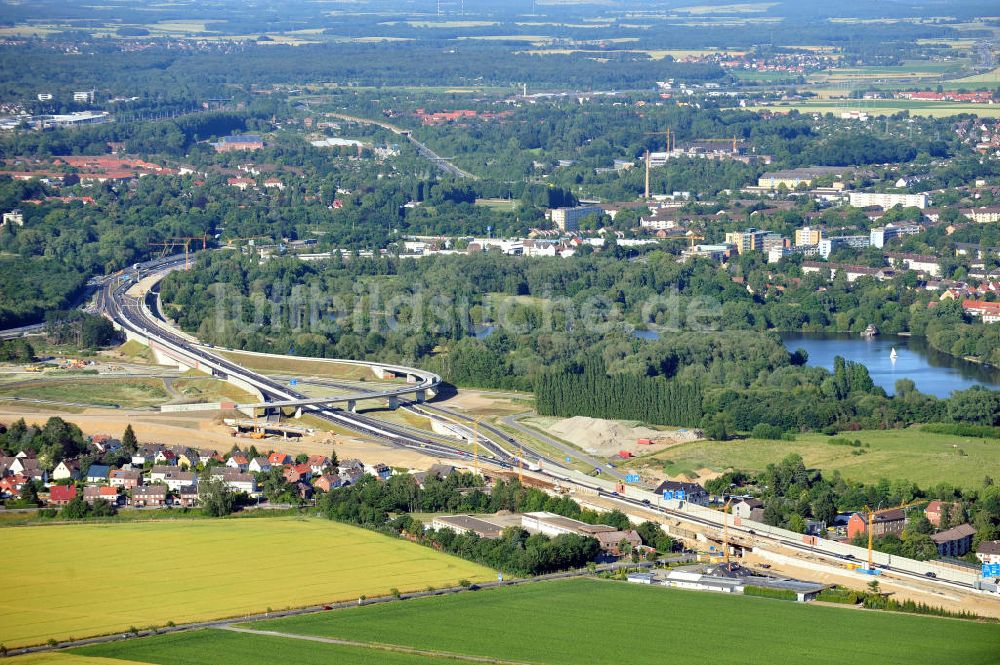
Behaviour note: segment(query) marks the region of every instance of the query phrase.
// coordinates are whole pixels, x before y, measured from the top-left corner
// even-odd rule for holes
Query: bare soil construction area
[[[525,419],[524,422],[576,446],[588,453],[597,456],[610,457],[624,450],[636,454],[660,451],[672,445],[694,441],[703,437],[698,430],[663,430],[651,428],[636,422],[599,419],[581,416],[569,418],[558,418],[538,417]],[[638,444],[641,438],[653,442],[647,445]]]
[[[130,423],[140,442],[190,446],[202,450],[214,450],[225,454],[236,444],[245,448],[252,444],[259,450],[279,450],[295,456],[300,453],[329,455],[332,449],[341,460],[356,458],[368,463],[380,462],[398,468],[426,468],[440,460],[435,457],[408,450],[396,448],[348,435],[317,430],[314,435],[285,440],[277,437],[259,440],[232,437],[232,429],[222,424],[219,412],[199,412],[168,414],[121,410],[87,409],[79,413],[68,414],[62,411],[12,405],[0,405],[0,423],[8,424],[22,417],[29,423],[43,424],[51,416],[60,416],[78,425],[85,435],[100,434],[120,435]]]

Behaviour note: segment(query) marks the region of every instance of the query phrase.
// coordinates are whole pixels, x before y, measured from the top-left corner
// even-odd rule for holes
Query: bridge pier
[[[415,399],[417,403],[424,403],[426,399],[426,392],[423,388],[415,392]]]
[[[388,406],[389,410],[394,410],[398,409],[399,405],[399,400],[398,396],[392,395],[387,398]]]
[[[295,412],[295,413],[293,417],[296,419],[298,419],[302,417],[302,407],[298,407]]]
[[[406,377],[406,382],[412,384],[417,383],[419,382],[419,378],[417,375],[413,374],[407,374]]]
[[[348,411],[352,413],[357,413],[357,404],[356,400],[348,400],[346,406]]]

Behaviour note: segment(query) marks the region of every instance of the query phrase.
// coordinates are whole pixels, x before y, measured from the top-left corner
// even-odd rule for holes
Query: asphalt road
[[[522,424],[517,420],[532,413],[529,412],[502,417],[500,420],[501,423],[516,430],[525,436],[539,440],[548,445],[559,450],[568,456],[600,469],[606,474],[619,480],[624,480],[624,475],[609,466],[607,462],[596,459],[584,453],[579,449],[563,443],[535,429]]]

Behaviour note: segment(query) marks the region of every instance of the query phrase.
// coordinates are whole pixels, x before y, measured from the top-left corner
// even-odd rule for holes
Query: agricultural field
[[[752,439],[729,441],[701,441],[673,446],[656,454],[635,459],[628,466],[640,469],[645,466],[659,467],[669,476],[687,475],[696,478],[698,468],[720,472],[730,469],[759,471],[793,453],[801,455],[809,468],[817,468],[827,473],[838,471],[847,479],[869,483],[883,478],[902,479],[927,487],[943,482],[959,487],[980,487],[986,470],[1000,468],[1000,442],[909,430],[865,431],[843,433],[840,438],[862,441],[862,448],[827,443],[832,438],[819,434],[799,434],[796,441],[773,441]]]
[[[988,118],[1000,118],[1000,105],[944,102],[926,102],[899,99],[901,100],[867,100],[862,103],[854,101],[848,104],[831,100],[816,102],[805,102],[790,104],[780,104],[752,107],[747,110],[760,111],[765,110],[780,113],[785,113],[794,110],[804,113],[837,114],[849,111],[860,111],[872,116],[890,115],[907,110],[911,114],[931,117],[949,117],[962,114],[972,114]]]
[[[647,587],[589,579],[527,585],[253,623],[249,627],[259,630],[390,644],[522,662],[556,665],[615,662],[627,653],[629,663],[697,662],[710,653],[713,664],[773,663],[826,664],[836,652],[836,662],[920,665],[936,663],[946,656],[966,665],[993,663],[1000,647],[1000,628],[996,625],[798,604],[776,600]],[[774,626],[782,626],[782,640],[775,640]],[[129,651],[114,652],[115,657],[129,657]]]
[[[274,609],[349,600],[365,595],[387,595],[393,587],[403,591],[455,585],[461,580],[482,581],[494,578],[491,570],[402,540],[318,518],[282,517],[253,519],[155,521],[138,523],[32,526],[4,529],[3,540],[7,551],[32,554],[0,570],[0,586],[20,589],[17,601],[0,605],[0,635],[6,647],[123,631],[133,626],[142,627],[248,615]]]

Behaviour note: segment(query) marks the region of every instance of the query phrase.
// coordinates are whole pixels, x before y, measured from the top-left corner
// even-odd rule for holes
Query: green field
[[[0,572],[0,586],[20,590],[0,604],[0,641],[8,647],[127,630],[130,626],[142,627],[245,615],[275,609],[354,599],[362,595],[385,595],[393,588],[411,590],[456,585],[460,579],[489,580],[494,574],[486,568],[401,540],[326,520],[289,517],[251,520],[184,520],[118,524],[53,525],[3,529],[4,550],[12,554]]]
[[[285,358],[270,356],[259,356],[232,351],[220,351],[219,354],[239,363],[246,368],[269,373],[282,373],[300,376],[311,376],[332,378],[376,380],[376,378],[369,368],[365,366],[318,360]]]
[[[76,649],[70,654],[111,660],[97,660],[92,665],[132,663],[171,665],[273,665],[281,663],[299,665],[327,665],[331,663],[341,663],[353,665],[431,665],[457,662],[449,659],[396,653],[360,647],[328,644],[278,637],[242,634],[220,630],[204,630],[194,632],[162,636]],[[13,658],[10,665],[59,665],[64,662],[60,660],[20,662],[19,658]],[[71,661],[65,665],[77,665]],[[79,665],[91,665],[85,661]]]
[[[865,482],[876,482],[881,478],[904,479],[925,488],[942,482],[961,487],[980,487],[984,476],[991,469],[1000,468],[1000,441],[927,433],[913,429],[900,430],[848,432],[840,436],[852,440],[857,439],[871,447],[858,449],[848,446],[828,444],[830,437],[819,434],[799,434],[796,441],[774,441],[750,439],[720,442],[701,441],[674,446],[653,455],[633,459],[628,466],[639,468],[645,465],[661,466],[671,476],[686,474],[694,478],[697,469],[759,471],[793,453],[801,455],[806,465],[827,472],[838,470],[846,479]]]
[[[255,629],[383,643],[550,665],[573,665],[581,663],[658,663],[710,662],[715,664],[792,663],[798,665],[840,663],[935,664],[946,658],[967,665],[994,663],[1000,650],[1000,629],[997,625],[790,603],[786,601],[637,586],[607,581],[583,579],[535,584],[253,623]],[[131,655],[122,650],[116,657]]]
[[[15,384],[0,385],[0,400],[4,396],[78,403],[100,406],[118,406],[126,408],[135,408],[155,406],[169,400],[168,395],[161,379],[129,378],[118,377],[98,378],[89,375],[88,377],[59,378],[55,377],[19,382]]]
[[[911,114],[932,117],[948,117],[966,113],[988,118],[1000,118],[1000,105],[975,104],[967,103],[910,101],[912,100],[873,100],[861,102],[852,100],[847,104],[833,100],[787,104],[778,104],[754,107],[748,107],[748,110],[758,111],[765,110],[781,113],[796,110],[802,113],[838,114],[847,111],[860,111],[873,116],[894,114],[906,110]]]

